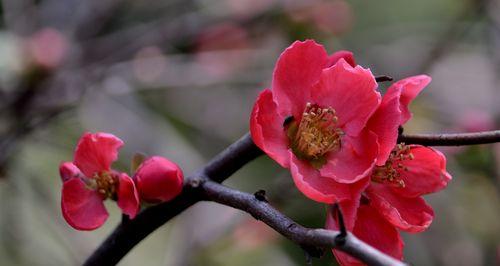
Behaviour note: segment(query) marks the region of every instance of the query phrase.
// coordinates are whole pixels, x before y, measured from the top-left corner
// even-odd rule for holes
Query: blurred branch
[[[462,38],[466,33],[470,31],[472,27],[472,23],[463,24],[467,19],[478,20],[481,18],[481,14],[484,12],[488,2],[488,0],[468,0],[463,9],[451,23],[444,33],[439,34],[438,38],[430,51],[429,49],[428,56],[424,60],[417,72],[422,73],[428,72],[433,65],[441,58],[452,50],[456,40]]]
[[[410,135],[402,134],[398,137],[398,142],[403,142],[407,144],[419,144],[429,146],[456,146],[471,145],[482,144],[495,143],[500,142],[500,130],[494,130],[496,131],[491,131],[468,133],[442,134],[414,134]]]
[[[353,256],[370,265],[406,265],[386,255],[358,239],[352,234],[348,233],[339,242],[339,236],[343,236],[341,232],[322,229],[314,229],[303,227],[275,209],[267,202],[253,195],[232,189],[212,181],[208,180],[200,180],[201,184],[199,187],[207,198],[209,200],[241,210],[251,214],[254,218],[263,222],[290,240],[306,249],[307,252],[312,247],[333,248],[341,250]]]

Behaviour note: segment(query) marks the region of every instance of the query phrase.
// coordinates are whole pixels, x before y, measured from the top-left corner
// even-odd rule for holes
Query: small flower
[[[141,199],[145,201],[154,203],[168,201],[172,199],[181,193],[183,184],[183,174],[181,169],[176,164],[165,158],[158,156],[154,156],[144,161],[138,169],[133,178],[135,182]]]
[[[425,231],[430,225],[434,216],[434,212],[421,196],[439,191],[446,187],[452,177],[446,171],[446,160],[443,154],[431,148],[415,145],[408,146],[399,144],[391,153],[385,165],[375,167],[371,177],[371,182],[361,198],[361,202],[344,202],[339,205],[346,216],[346,225],[357,237],[383,252],[388,254],[398,259],[402,259],[402,253],[403,243],[399,235],[398,230],[414,233]],[[360,262],[337,250],[333,250],[336,257],[342,265],[362,265]],[[326,229],[337,229],[336,222],[331,212],[326,223]]]
[[[104,206],[103,201],[109,198],[117,201],[118,206],[121,208],[122,212],[131,218],[135,217],[138,211],[139,202],[138,195],[133,180],[125,173],[121,173],[111,169],[111,164],[117,159],[118,153],[118,149],[123,145],[123,141],[111,134],[105,133],[85,133],[80,139],[76,148],[73,162],[63,162],[60,166],[60,175],[63,182],[61,204],[63,216],[69,225],[79,230],[92,230],[98,228],[105,222],[109,215]]]
[[[418,145],[395,144],[397,140],[399,126],[407,122],[412,116],[408,108],[409,104],[416,96],[430,81],[430,77],[424,76],[416,76],[399,81],[392,85],[384,96],[381,104],[368,123],[368,128],[377,134],[380,150],[376,165],[371,174],[370,183],[362,195],[359,201],[341,202],[340,205],[346,217],[346,225],[356,236],[384,252],[398,259],[402,259],[402,253],[403,243],[399,235],[398,230],[415,233],[425,231],[430,225],[434,216],[434,212],[421,196],[439,191],[446,187],[451,178],[450,174],[446,170],[446,158],[442,153],[431,148]],[[339,251],[333,250],[334,254],[342,265],[363,265],[360,262]],[[337,229],[335,218],[330,212],[328,216],[326,228],[331,229]]]
[[[369,175],[377,157],[378,147],[375,134],[365,130],[365,125],[380,103],[380,95],[376,90],[377,84],[370,70],[355,65],[352,53],[344,51],[328,56],[324,48],[311,40],[294,43],[282,53],[275,67],[272,84],[272,90],[266,89],[259,95],[252,112],[250,126],[251,135],[256,145],[282,166],[290,169],[296,186],[307,196],[316,201],[328,203],[355,198],[367,185]]]

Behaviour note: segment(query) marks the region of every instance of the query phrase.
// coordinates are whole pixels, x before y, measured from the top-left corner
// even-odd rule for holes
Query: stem
[[[403,142],[407,144],[419,144],[427,146],[458,146],[469,145],[484,144],[500,142],[500,130],[493,131],[489,131],[469,133],[441,134],[414,134],[410,135],[402,134],[398,137],[398,143]]]

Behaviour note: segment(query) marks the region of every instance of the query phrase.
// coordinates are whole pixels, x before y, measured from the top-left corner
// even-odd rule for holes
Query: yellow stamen
[[[410,146],[408,146],[403,143],[399,144],[392,150],[390,155],[384,166],[376,166],[372,174],[372,181],[380,183],[383,183],[399,187],[405,187],[405,183],[401,178],[401,174],[404,174],[405,171],[408,171],[408,167],[405,166],[403,162],[407,160],[414,160],[414,155],[410,151]]]
[[[289,132],[289,136],[291,141],[291,146],[295,154],[301,159],[314,160],[322,159],[325,154],[332,151],[339,151],[341,144],[341,137],[343,134],[342,130],[337,126],[338,118],[334,109],[330,107],[324,108],[308,103],[305,109],[299,124],[289,128],[294,132]]]
[[[94,174],[95,188],[99,194],[100,193],[104,198],[111,198],[115,195],[116,191],[116,178],[113,174],[106,172],[100,172],[102,173],[98,173]]]

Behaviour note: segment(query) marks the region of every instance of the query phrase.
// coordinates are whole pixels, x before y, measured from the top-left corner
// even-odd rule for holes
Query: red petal
[[[68,224],[74,228],[80,230],[93,230],[101,226],[105,222],[108,217],[108,213],[105,208],[101,196],[96,192],[87,188],[84,182],[78,178],[74,178],[68,180],[63,183],[61,203],[62,211],[64,217]]]
[[[377,140],[379,144],[379,153],[377,159],[377,165],[384,165],[392,150],[396,146],[398,135],[398,128],[401,124],[400,97],[400,90],[394,89],[385,94],[379,107],[370,119],[368,123],[367,128],[376,134],[378,138]]]
[[[311,97],[315,103],[323,107],[331,107],[335,109],[339,120],[338,123],[347,135],[356,136],[365,127],[368,120],[380,104],[381,98],[380,93],[376,91],[377,84],[370,70],[357,66],[354,68],[347,63],[344,59],[340,59],[337,64],[323,71],[318,84],[314,86],[311,92]]]
[[[382,217],[375,209],[368,205],[361,205],[358,209],[357,218],[353,233],[360,239],[370,245],[376,248],[380,251],[393,257],[399,260],[402,260],[403,254],[403,248],[404,244],[397,230]],[[334,249],[333,252],[339,263],[344,266],[347,265],[364,265],[363,263],[343,252]]]
[[[368,184],[369,180],[365,179],[355,183],[349,184],[343,184],[337,182],[331,178],[321,176],[318,170],[314,169],[308,162],[298,159],[291,153],[291,163],[290,168],[293,179],[298,189],[305,195],[311,199],[319,202],[328,203],[332,203],[347,200],[352,200],[359,196],[360,193],[365,189]]]
[[[353,67],[357,66],[352,52],[344,50],[339,50],[328,57],[327,67],[330,67],[337,63],[342,57],[347,63]]]
[[[134,177],[141,199],[150,202],[169,201],[181,193],[183,184],[183,174],[180,168],[174,163],[165,158],[158,156],[153,156],[142,163]]]
[[[327,159],[327,163],[320,169],[321,176],[329,177],[338,182],[345,183],[352,183],[357,181],[370,175],[372,169],[375,164],[378,151],[378,147],[375,134],[369,131],[363,130],[357,137],[345,136],[342,139],[340,151],[330,153]]]
[[[352,232],[354,227],[357,216],[357,212],[360,205],[360,197],[356,198],[358,199],[352,200],[347,200],[339,202],[340,209],[344,219],[345,225],[348,231]],[[328,210],[325,228],[332,230],[338,230],[339,228],[335,210],[332,206]]]
[[[400,108],[402,113],[402,119],[400,123],[401,125],[407,122],[412,116],[411,112],[410,112],[408,107],[412,100],[431,82],[431,78],[426,75],[418,75],[420,76],[415,76],[403,79],[395,83],[389,88],[387,93],[390,93],[391,90],[401,90],[400,102],[401,104]]]
[[[139,210],[139,197],[134,183],[132,179],[125,173],[120,173],[119,178],[119,184],[117,194],[117,204],[124,214],[128,215],[131,219],[135,218],[135,217]]]
[[[64,182],[70,179],[75,178],[84,178],[84,177],[80,170],[71,162],[62,162],[60,165],[59,169],[61,180]]]
[[[390,186],[372,183],[366,191],[367,195],[370,200],[370,204],[380,212],[382,216],[395,226],[402,230],[410,232],[421,232],[427,229],[430,225],[434,217],[434,213],[432,209],[421,197],[411,198],[402,197],[393,191]]]
[[[280,116],[277,111],[277,106],[273,99],[272,92],[269,90],[263,90],[260,94],[255,104],[251,115],[250,126],[250,130],[252,138],[256,145],[264,151],[269,156],[279,163],[282,167],[289,168],[289,156],[290,152],[288,148],[288,141],[283,124],[285,117]]]
[[[374,132],[378,137],[378,141],[380,146],[379,151],[379,155],[377,161],[377,165],[384,165],[391,151],[396,145],[398,134],[398,127],[404,124],[412,117],[408,107],[410,103],[430,81],[430,77],[423,75],[405,78],[397,82],[392,85],[384,96],[379,107],[370,119],[368,123],[368,128]]]
[[[452,178],[450,174],[446,170],[446,158],[442,153],[429,147],[415,145],[411,145],[411,152],[414,156],[414,160],[406,160],[401,163],[407,167],[408,171],[401,171],[401,178],[405,183],[405,187],[401,188],[393,188],[397,193],[404,197],[415,197],[439,191],[446,187],[448,183]]]
[[[111,134],[107,133],[99,133],[93,134],[89,133],[85,133],[80,139],[75,152],[74,164],[88,177],[91,178],[96,173],[104,171],[109,171],[112,163],[117,159],[118,154],[118,150],[123,145],[123,141]]]
[[[278,105],[279,112],[284,116],[293,115],[297,118],[301,115],[310,96],[310,89],[319,79],[322,69],[326,67],[327,61],[327,54],[323,46],[311,40],[302,42],[296,41],[282,53],[277,63],[274,71],[272,87],[274,98]]]

